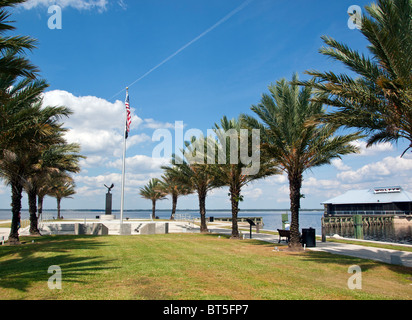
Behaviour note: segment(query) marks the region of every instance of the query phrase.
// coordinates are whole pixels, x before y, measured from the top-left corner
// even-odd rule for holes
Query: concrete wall
[[[64,234],[87,235],[128,235],[151,234],[165,234],[172,233],[193,232],[192,229],[188,229],[187,224],[182,222],[168,222],[132,221],[124,222],[121,224],[117,221],[107,221],[96,223],[91,222],[86,224],[79,222],[80,223],[70,222],[46,223],[41,226],[40,231],[44,234]]]

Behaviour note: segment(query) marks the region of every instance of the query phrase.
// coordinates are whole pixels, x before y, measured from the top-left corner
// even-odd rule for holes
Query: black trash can
[[[302,246],[306,245],[306,247],[316,247],[316,240],[315,233],[315,229],[311,228],[307,229],[302,229]]]
[[[209,218],[209,222],[214,222],[214,217],[212,216],[210,217]]]

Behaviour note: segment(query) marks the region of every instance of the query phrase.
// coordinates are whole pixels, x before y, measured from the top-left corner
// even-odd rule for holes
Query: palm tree
[[[148,184],[141,188],[139,192],[142,197],[146,199],[148,199],[152,201],[152,219],[156,219],[155,209],[156,211],[156,201],[166,199],[166,193],[159,188],[160,186],[160,180],[156,178],[152,178],[148,183]]]
[[[0,2],[0,74],[9,76],[15,79],[21,76],[27,77],[34,79],[36,72],[38,72],[37,68],[32,65],[23,55],[27,50],[31,51],[35,48],[36,40],[26,36],[4,36],[6,32],[15,30],[15,27],[10,24],[10,13],[6,10],[17,5],[27,0],[4,0]],[[0,96],[0,104],[2,101],[3,96]]]
[[[44,197],[51,192],[51,185],[55,175],[67,175],[67,173],[76,173],[80,172],[79,159],[87,158],[79,154],[80,150],[80,146],[74,143],[68,144],[66,142],[62,144],[53,145],[42,154],[42,167],[38,176],[39,181],[37,190],[38,204],[38,217],[40,217],[42,213]]]
[[[61,132],[62,131],[59,125],[56,125],[57,119],[48,117],[51,116],[46,112],[40,112],[38,116],[36,116],[35,120],[45,125],[50,126],[50,134],[42,135],[37,138],[34,143],[30,143],[30,150],[21,151],[26,155],[26,164],[27,168],[24,173],[23,187],[28,195],[28,199],[30,219],[30,235],[41,235],[38,229],[37,216],[37,211],[36,202],[37,192],[43,176],[45,172],[47,164],[42,158],[45,149],[47,149],[51,145],[64,142]]]
[[[5,36],[7,32],[15,29],[10,23],[10,13],[6,10],[26,0],[5,0],[0,2],[0,151],[0,174],[12,188],[12,222],[9,243],[19,244],[18,227],[20,220],[22,185],[24,179],[22,166],[27,168],[24,162],[27,155],[22,154],[22,150],[29,150],[30,142],[47,130],[44,126],[37,126],[32,117],[37,112],[29,107],[34,103],[40,100],[40,94],[48,86],[43,80],[35,80],[37,70],[24,55],[26,51],[34,50],[36,40],[26,36]],[[19,161],[21,165],[18,169],[14,168]]]
[[[412,0],[378,0],[376,4],[371,4],[365,8],[369,15],[362,16],[362,26],[360,30],[369,43],[368,49],[371,56],[366,56],[329,37],[322,37],[327,46],[320,49],[320,53],[342,63],[358,75],[355,79],[346,74],[336,74],[332,72],[306,71],[309,75],[314,76],[313,80],[299,83],[314,88],[317,95],[314,100],[334,107],[331,113],[322,115],[322,120],[347,127],[359,128],[369,135],[368,146],[381,142],[391,141],[395,142],[403,138],[409,141],[410,145],[402,155],[412,146],[412,9]]]
[[[72,178],[66,174],[58,174],[53,176],[51,183],[51,191],[47,194],[57,199],[57,219],[61,219],[61,200],[64,198],[71,198],[72,195],[76,194],[75,188],[76,186]]]
[[[13,78],[0,73],[0,94],[2,97],[2,101],[0,104],[0,149],[8,149],[17,146],[23,141],[33,140],[33,132],[38,136],[48,134],[51,127],[47,126],[43,126],[40,131],[37,119],[41,114],[41,105],[42,93],[49,87],[45,80],[33,80],[29,78],[24,78],[18,81]]]
[[[31,152],[33,163],[32,169],[27,178],[24,187],[28,195],[30,219],[30,235],[40,235],[37,221],[42,209],[43,198],[47,192],[50,192],[52,187],[50,185],[53,175],[63,174],[68,172],[72,173],[76,173],[80,172],[80,168],[78,164],[80,158],[85,158],[78,154],[80,147],[76,144],[67,144],[64,139],[59,143],[55,143],[40,149],[38,153]],[[41,206],[39,209],[39,215],[37,217],[36,197],[38,196]],[[55,139],[59,139],[61,137],[56,136]]]
[[[0,147],[4,150],[0,154],[0,175],[12,188],[12,224],[9,242],[18,244],[18,228],[23,186],[30,186],[29,178],[35,170],[39,156],[46,147],[54,143],[62,142],[61,134],[63,130],[59,121],[63,117],[72,114],[70,110],[64,107],[42,107],[41,102],[42,93],[48,85],[44,80],[33,80],[26,78],[19,81],[13,86],[13,82],[9,83],[7,77],[0,76],[0,92],[3,85],[7,83],[11,88],[3,91],[7,97],[0,106]],[[36,225],[35,208],[32,200],[35,192],[30,193],[31,219],[33,226],[32,232],[36,233]]]
[[[211,167],[216,164],[211,164],[208,160],[208,155],[206,151],[208,147],[215,147],[215,144],[210,145],[210,140],[202,137],[198,138],[192,137],[191,141],[186,141],[185,143],[186,149],[182,151],[184,159],[179,158],[177,155],[173,155],[172,163],[175,165],[176,170],[170,173],[183,185],[195,191],[198,195],[200,218],[200,232],[204,233],[208,232],[206,221],[206,198],[209,191],[222,186],[222,183],[217,178]],[[204,146],[203,151],[201,150],[200,146]]]
[[[308,169],[330,163],[332,159],[339,158],[343,155],[359,151],[350,143],[360,137],[359,132],[347,135],[336,136],[337,126],[329,124],[320,125],[313,121],[313,117],[318,117],[324,114],[322,103],[310,101],[311,97],[311,87],[305,87],[301,89],[294,83],[299,80],[296,73],[291,84],[284,79],[277,81],[276,85],[269,85],[270,94],[263,94],[260,104],[252,106],[251,110],[257,115],[258,119],[242,114],[242,119],[249,127],[261,130],[262,149],[270,155],[282,171],[286,173],[289,181],[291,218],[291,237],[289,246],[294,249],[299,248],[299,215],[300,201],[302,197],[301,190],[303,179],[303,173]]]
[[[12,199],[11,207],[12,211],[12,220],[9,241],[10,244],[19,244],[18,227],[20,223],[20,214],[22,206],[21,203],[22,195],[23,191],[24,175],[27,170],[26,163],[27,163],[26,154],[19,152],[15,152],[5,149],[0,153],[0,176],[5,182],[5,183],[11,187]]]
[[[165,173],[162,177],[159,183],[159,187],[158,188],[160,192],[166,194],[171,195],[172,199],[172,210],[170,220],[174,220],[177,206],[178,197],[188,195],[194,192],[187,186],[183,184],[179,183],[178,179],[176,178],[176,174],[179,170],[175,167],[167,167]]]
[[[217,149],[225,155],[223,161],[219,161],[217,165],[211,167],[215,175],[220,181],[224,185],[229,187],[229,194],[231,203],[232,217],[232,232],[231,239],[239,239],[239,233],[237,220],[239,209],[239,202],[244,200],[240,190],[250,182],[271,175],[280,173],[279,171],[271,161],[266,161],[259,157],[259,171],[252,174],[246,174],[245,169],[250,168],[251,164],[243,163],[240,159],[240,148],[245,148],[240,144],[244,144],[248,147],[245,151],[249,153],[252,147],[249,142],[250,130],[245,129],[248,134],[248,141],[241,141],[241,134],[242,127],[240,119],[233,119],[229,121],[225,115],[221,120],[221,125],[215,124],[215,130],[218,140]],[[252,150],[252,152],[260,152],[260,144],[256,150]],[[237,158],[237,162],[232,159],[233,155]],[[230,138],[230,145],[228,144]]]
[[[0,74],[0,90],[3,94],[3,103],[0,103],[0,151],[0,175],[12,189],[12,223],[11,232],[9,238],[9,243],[19,243],[18,232],[18,228],[21,206],[22,188],[28,173],[31,169],[31,155],[42,143],[48,135],[55,131],[57,126],[55,119],[60,116],[65,115],[67,110],[58,108],[48,108],[42,109],[39,102],[41,99],[41,94],[47,86],[45,81],[25,79],[21,80],[16,83],[11,81],[9,77]],[[51,117],[45,117],[46,114]]]

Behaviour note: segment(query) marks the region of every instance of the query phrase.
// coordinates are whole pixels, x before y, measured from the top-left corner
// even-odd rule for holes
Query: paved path
[[[310,248],[311,251],[319,251],[328,252],[334,254],[338,254],[366,259],[374,260],[390,264],[406,266],[412,268],[412,252],[395,250],[385,249],[381,248],[371,247],[360,245],[348,244],[332,242],[317,242],[315,248]]]

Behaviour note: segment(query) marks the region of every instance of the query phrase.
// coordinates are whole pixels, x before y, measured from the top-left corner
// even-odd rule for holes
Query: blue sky
[[[62,104],[72,108],[75,114],[65,122],[70,131],[67,136],[68,140],[82,144],[82,153],[88,157],[82,164],[82,172],[75,176],[78,192],[73,199],[63,200],[63,209],[104,209],[104,184],[115,183],[113,205],[116,210],[120,207],[121,150],[125,92],[120,90],[133,83],[129,90],[133,119],[127,152],[126,209],[150,209],[150,201],[139,198],[138,189],[152,177],[161,177],[159,166],[166,162],[152,159],[152,152],[158,142],[151,140],[155,129],[166,129],[173,133],[175,121],[183,121],[186,129],[195,128],[205,132],[225,115],[231,118],[243,113],[251,113],[250,106],[258,103],[268,85],[281,78],[290,79],[295,71],[302,78],[306,78],[305,70],[314,69],[325,71],[349,72],[317,52],[322,45],[321,35],[328,35],[363,52],[367,44],[359,31],[348,29],[348,7],[352,5],[366,6],[371,1],[345,0],[330,1],[312,0],[285,1],[275,0],[206,0],[32,0],[15,9],[12,17],[16,21],[17,33],[31,36],[38,39],[38,48],[30,54],[30,58],[41,70],[41,76],[49,82],[50,86],[45,95],[45,104],[53,105]],[[406,147],[404,140],[397,145],[383,144],[367,150],[363,141],[358,141],[362,154],[352,155],[306,173],[303,188],[302,208],[321,208],[320,203],[349,189],[367,189],[379,186],[400,185],[411,191],[410,172],[412,168],[412,156],[398,157]],[[288,185],[284,176],[276,176],[250,184],[244,191],[245,200],[240,208],[288,208]],[[217,189],[207,198],[207,207],[213,209],[230,209],[227,193]],[[48,20],[52,15],[47,10],[52,3],[62,7],[62,30],[48,29]],[[198,205],[196,195],[179,199],[178,209],[196,209]],[[7,209],[10,202],[9,187],[0,185],[0,208]],[[167,209],[171,206],[170,201],[161,201],[157,207]],[[45,208],[55,208],[54,200],[46,199]],[[172,58],[136,82],[134,82],[168,58]],[[219,21],[231,13],[230,18],[215,26]],[[25,197],[22,206],[27,207]]]

